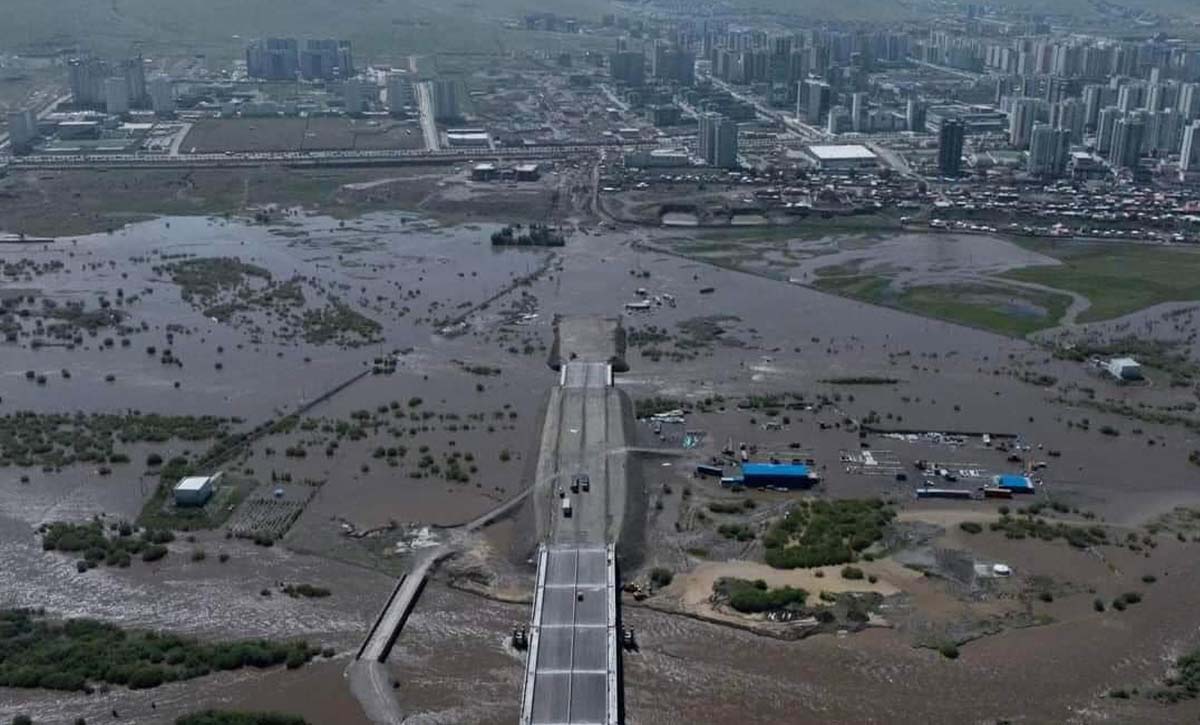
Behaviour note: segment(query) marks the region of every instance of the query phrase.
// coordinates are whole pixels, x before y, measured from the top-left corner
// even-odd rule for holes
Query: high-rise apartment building
[[[1019,97],[1012,100],[1012,104],[1009,116],[1009,142],[1013,147],[1021,149],[1028,148],[1034,123],[1036,119],[1039,103],[1038,99],[1027,97]]]
[[[965,131],[965,126],[961,120],[954,118],[943,120],[939,132],[938,155],[938,167],[940,175],[946,177],[955,177],[961,174],[961,170]]]

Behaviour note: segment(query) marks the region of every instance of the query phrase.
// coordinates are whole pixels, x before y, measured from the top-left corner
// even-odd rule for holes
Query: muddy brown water
[[[727,438],[779,449],[797,441],[819,461],[829,496],[907,495],[893,479],[846,473],[836,461],[839,450],[859,451],[858,434],[819,425],[878,411],[884,425],[1019,433],[1031,445],[1063,451],[1044,473],[1049,491],[1116,524],[1136,524],[1176,504],[1197,503],[1197,469],[1186,461],[1195,437],[1182,429],[1136,422],[1052,402],[1053,393],[992,371],[1025,360],[1034,369],[1134,404],[1171,402],[1189,394],[1161,386],[1118,388],[1079,365],[1053,360],[1028,343],[824,295],[808,289],[631,247],[652,232],[574,237],[551,272],[529,286],[537,316],[503,331],[512,294],[469,317],[466,335],[445,339],[415,318],[446,315],[487,298],[543,263],[544,251],[490,249],[490,227],[440,229],[383,215],[345,224],[314,216],[273,228],[211,219],[167,219],[41,248],[0,249],[3,258],[62,258],[70,271],[16,283],[62,300],[154,288],[128,311],[151,326],[126,349],[100,350],[92,337],[77,351],[1,344],[0,410],[150,411],[238,416],[252,425],[345,380],[382,349],[411,348],[394,375],[369,376],[311,412],[311,416],[344,419],[353,411],[419,395],[431,411],[463,413],[515,411],[495,432],[432,430],[404,438],[412,461],[421,443],[437,454],[470,449],[482,470],[467,486],[407,477],[369,455],[385,436],[342,445],[332,458],[315,446],[298,462],[281,453],[304,432],[266,438],[254,447],[247,462],[260,477],[274,470],[327,481],[284,544],[266,549],[205,532],[194,545],[181,539],[162,563],[77,575],[71,558],[43,552],[32,527],[52,519],[135,515],[153,480],[139,477],[148,446],[131,447],[132,463],[105,480],[82,468],[55,473],[0,471],[0,603],[215,637],[300,635],[349,653],[394,582],[389,576],[347,563],[341,519],[365,528],[389,522],[456,523],[483,512],[524,487],[545,391],[555,380],[542,351],[511,353],[528,338],[549,346],[554,313],[618,315],[641,287],[678,302],[624,315],[626,325],[668,327],[702,316],[731,315],[734,346],[715,344],[694,360],[653,363],[631,347],[620,383],[634,394],[691,398],[791,391],[842,396],[837,410],[791,412],[783,431],[764,431],[761,415],[733,409],[689,418],[718,448]],[[1187,546],[1152,561],[1170,570],[1141,605],[1120,616],[1091,617],[1089,594],[1065,599],[1053,625],[1003,634],[970,644],[953,664],[893,631],[785,642],[633,607],[623,614],[638,630],[643,652],[624,659],[629,722],[972,722],[1004,717],[1037,722],[1174,722],[1196,717],[1193,703],[1173,708],[1100,698],[1105,689],[1151,682],[1196,637],[1188,603],[1199,594]],[[518,704],[522,661],[504,645],[512,626],[528,618],[528,607],[496,603],[434,584],[424,594],[390,662],[402,704],[422,722],[512,722]],[[181,299],[176,286],[130,258],[153,251],[242,257],[281,276],[310,275],[384,324],[385,344],[355,349],[266,340],[208,319]],[[0,718],[26,710],[51,723],[84,713],[92,722],[116,706],[133,722],[163,722],[192,704],[270,704],[320,722],[357,722],[361,715],[343,689],[340,659],[297,672],[235,673],[142,693],[115,691],[102,698],[0,690]],[[866,441],[903,459],[930,458],[1007,470],[1004,457],[977,444],[965,449],[872,437]],[[295,600],[258,593],[282,580],[329,586],[335,595],[325,600]],[[164,368],[144,347],[164,345],[169,322],[189,327],[172,345],[185,368]],[[834,386],[820,381],[855,374],[901,378],[895,386]],[[421,288],[408,316],[371,300]],[[54,372],[66,366],[74,376],[39,387],[23,379],[26,368]],[[993,541],[983,553],[1020,562],[1030,555]],[[464,372],[457,361],[502,367],[500,376],[480,377]],[[1054,553],[1046,567],[1069,572],[1071,558]],[[204,444],[171,443],[154,450],[202,450]],[[499,545],[513,539],[510,523],[492,535]],[[686,464],[659,475],[689,481]],[[189,562],[193,546],[206,548],[206,562]],[[1106,423],[1122,431],[1116,438],[1097,432]],[[1087,432],[1064,424],[1087,417]],[[225,549],[233,558],[222,566],[214,555]]]

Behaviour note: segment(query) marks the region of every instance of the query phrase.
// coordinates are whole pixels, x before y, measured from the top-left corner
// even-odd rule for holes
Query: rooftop
[[[202,489],[212,480],[213,476],[194,476],[182,478],[175,488],[176,491],[198,491]]]
[[[765,475],[807,477],[810,475],[810,470],[807,465],[795,464],[751,463],[745,463],[740,467],[744,476]]]
[[[818,159],[822,161],[845,160],[869,160],[877,158],[875,153],[862,144],[848,144],[844,145],[809,145],[810,152]]]

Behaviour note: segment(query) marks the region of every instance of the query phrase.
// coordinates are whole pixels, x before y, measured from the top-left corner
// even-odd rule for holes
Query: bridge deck
[[[614,552],[611,546],[553,545],[540,549],[537,593],[521,719],[522,725],[594,724],[608,725],[617,723],[616,621]]]

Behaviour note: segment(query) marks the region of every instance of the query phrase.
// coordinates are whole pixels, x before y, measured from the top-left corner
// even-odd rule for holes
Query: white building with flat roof
[[[217,484],[224,474],[219,472],[210,476],[192,476],[181,479],[174,488],[174,499],[176,506],[191,506],[195,507],[202,506],[211,498]]]
[[[879,165],[879,160],[876,154],[864,145],[858,144],[845,144],[843,145],[811,145],[807,147],[807,155],[821,170],[873,169]]]
[[[1109,360],[1105,365],[1108,372],[1115,378],[1122,381],[1139,381],[1143,379],[1143,375],[1140,364],[1134,359],[1130,357],[1122,357]]]

